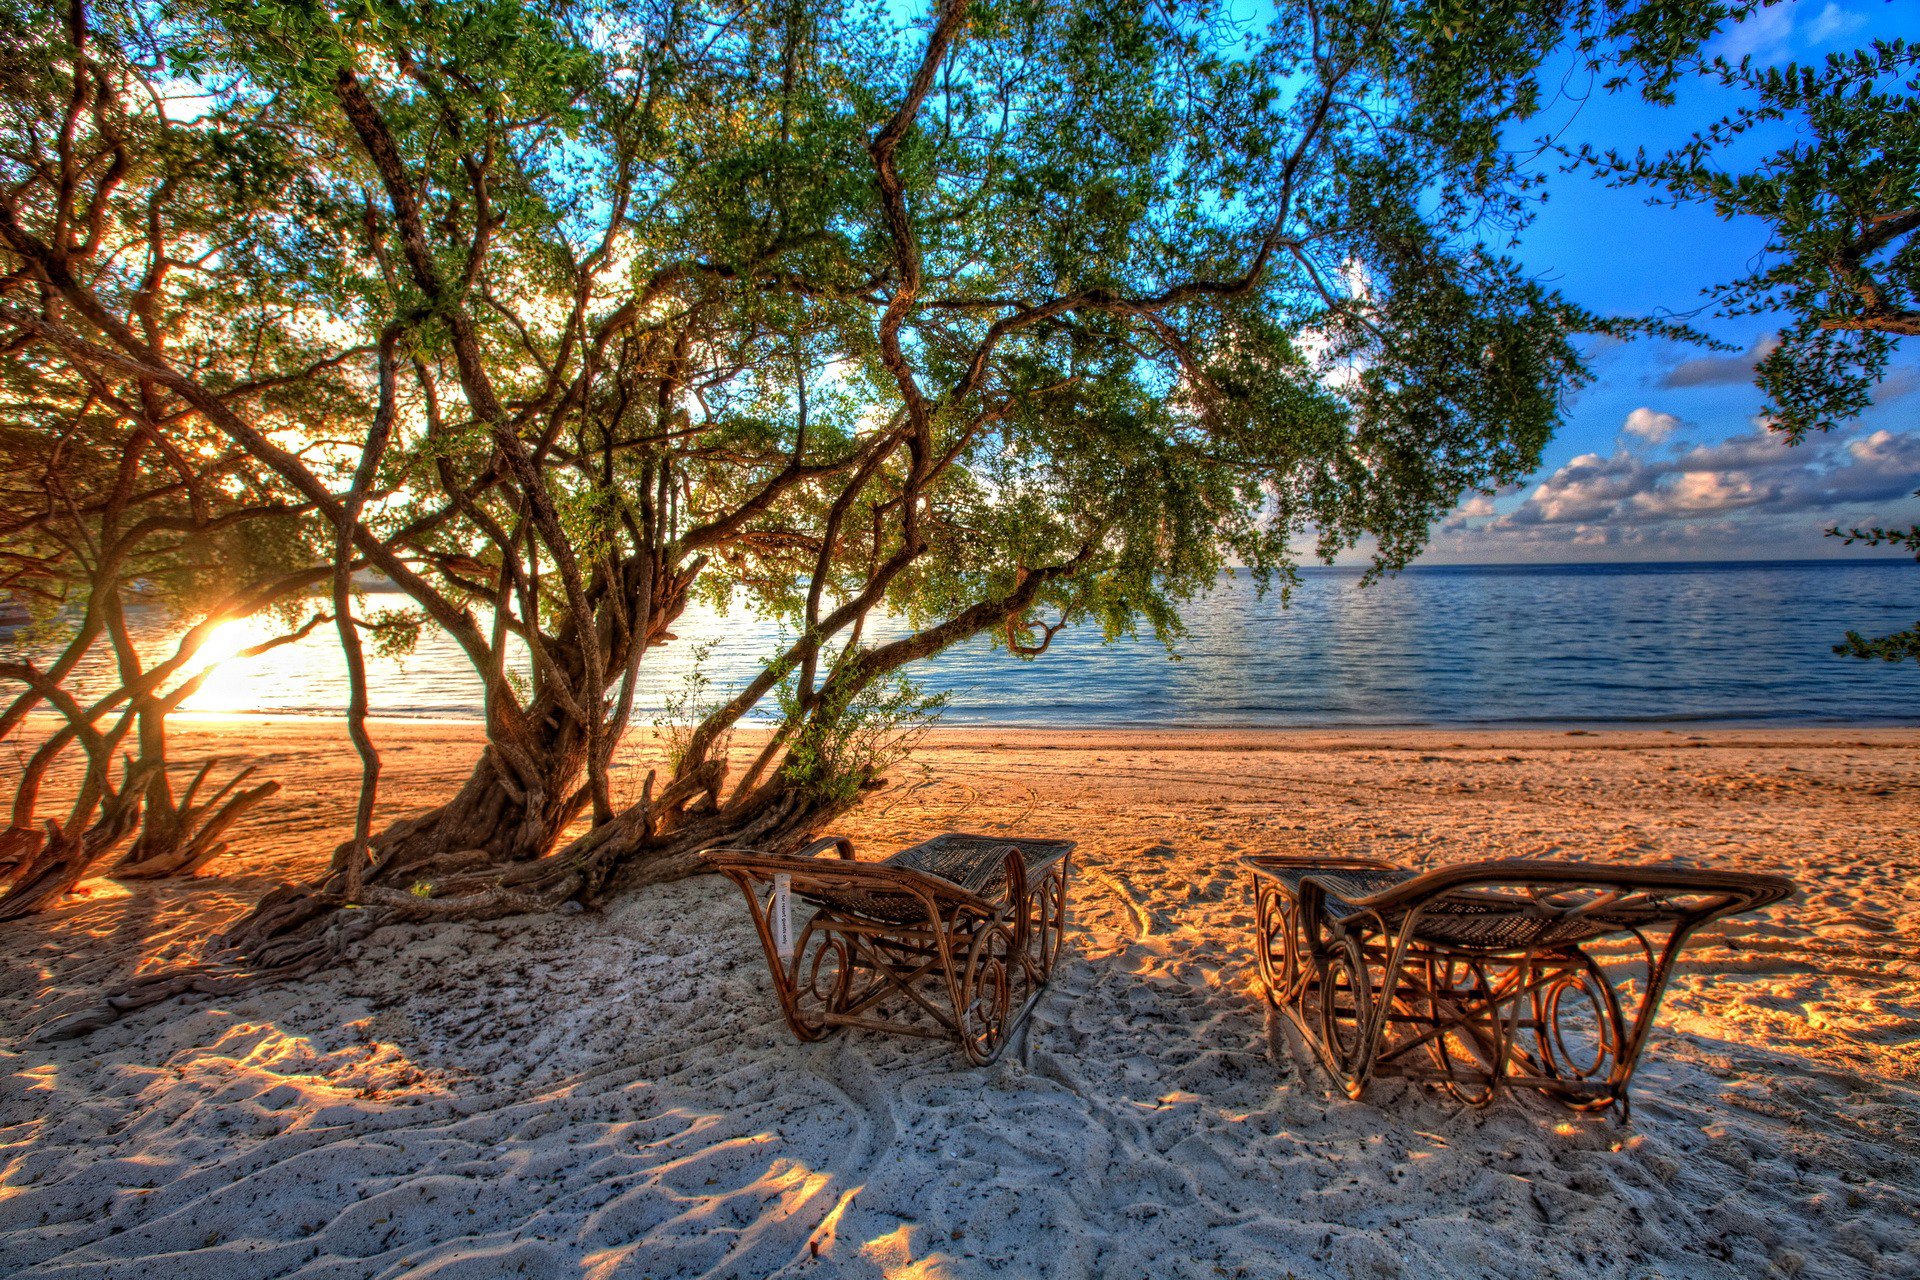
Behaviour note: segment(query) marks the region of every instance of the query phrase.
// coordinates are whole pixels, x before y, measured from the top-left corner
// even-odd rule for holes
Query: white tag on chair
[[[773,903],[773,919],[772,923],[777,954],[783,960],[792,960],[794,953],[794,940],[791,905],[791,875],[782,873],[774,876]]]

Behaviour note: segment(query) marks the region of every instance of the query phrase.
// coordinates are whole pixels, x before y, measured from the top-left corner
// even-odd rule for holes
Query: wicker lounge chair
[[[1290,1018],[1327,1071],[1355,1099],[1375,1076],[1435,1081],[1472,1106],[1487,1105],[1504,1086],[1530,1086],[1577,1110],[1629,1109],[1628,1089],[1677,957],[1691,934],[1710,921],[1777,902],[1792,892],[1792,882],[1776,876],[1685,869],[1517,860],[1463,864],[1420,873],[1367,858],[1328,859],[1254,855],[1241,859],[1252,873],[1257,915],[1256,951],[1268,998]]]
[[[1071,842],[950,833],[925,841],[877,862],[855,861],[850,840],[827,836],[786,857],[739,849],[708,849],[704,858],[741,887],[767,957],[777,997],[795,1036],[810,1042],[849,1026],[957,1038],[970,1061],[982,1065],[994,1061],[1036,1003],[1058,957],[1065,924]],[[795,895],[816,908],[797,932],[791,923]],[[816,857],[832,848],[838,858]]]

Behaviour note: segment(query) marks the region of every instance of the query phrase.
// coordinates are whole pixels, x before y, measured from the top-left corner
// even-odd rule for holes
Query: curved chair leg
[[[1569,1088],[1554,1095],[1563,1103],[1577,1111],[1603,1110],[1624,1100],[1622,1069],[1628,1034],[1625,1017],[1614,987],[1599,964],[1583,951],[1576,951],[1561,971],[1534,992],[1534,1039],[1542,1074]]]
[[[854,950],[843,936],[829,927],[823,927],[817,916],[806,925],[796,943],[794,957],[783,970],[778,968],[777,992],[787,1021],[799,1040],[811,1042],[835,1034],[843,1028],[828,1021],[828,1015],[842,1013],[846,1009],[857,966]]]
[[[1001,919],[984,923],[975,932],[962,962],[953,1008],[963,1050],[975,1065],[988,1065],[999,1057],[1013,1031],[1017,1016],[1025,1011],[1025,959],[1012,927]]]
[[[1499,1015],[1499,1002],[1492,979],[1481,962],[1445,955],[1429,955],[1424,959],[1425,1017],[1430,1036],[1426,1043],[1442,1085],[1460,1102],[1478,1108],[1491,1104],[1499,1087],[1500,1064],[1505,1060],[1503,1019]]]
[[[1287,898],[1274,886],[1256,877],[1255,885],[1256,905],[1255,950],[1264,991],[1269,1001],[1278,1007],[1292,999],[1301,976],[1300,954],[1296,936],[1297,914]]]

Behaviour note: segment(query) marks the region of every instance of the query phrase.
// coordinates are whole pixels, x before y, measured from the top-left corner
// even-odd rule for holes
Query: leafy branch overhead
[[[1667,153],[1653,156],[1582,147],[1572,159],[1616,185],[1659,188],[1666,202],[1704,204],[1725,218],[1750,217],[1764,221],[1769,237],[1756,268],[1715,288],[1714,302],[1722,316],[1784,316],[1780,338],[1756,364],[1756,383],[1768,397],[1762,411],[1772,427],[1798,443],[1810,432],[1830,430],[1868,409],[1903,340],[1920,334],[1920,82],[1920,47],[1895,39],[1829,56],[1817,65],[1759,66],[1750,59],[1698,61],[1692,69],[1742,96],[1742,105]],[[1876,638],[1850,631],[1834,652],[1859,658],[1920,659],[1920,628]],[[1875,528],[1827,531],[1850,545],[1905,545],[1920,552],[1920,532]],[[1746,163],[1728,159],[1781,138],[1785,143]]]
[[[1834,653],[1859,658],[1899,662],[1910,659],[1920,662],[1920,622],[1914,627],[1880,637],[1870,638],[1849,630],[1843,643],[1834,646]],[[1920,524],[1903,529],[1877,527],[1828,530],[1829,536],[1838,537],[1847,545],[1859,544],[1870,547],[1888,546],[1901,548],[1914,554],[1916,560],[1920,562]]]
[[[1670,202],[1706,204],[1723,217],[1754,217],[1766,223],[1769,237],[1757,268],[1716,288],[1715,303],[1726,316],[1785,314],[1787,322],[1778,345],[1758,363],[1757,378],[1775,426],[1797,441],[1811,430],[1826,430],[1866,409],[1902,339],[1920,335],[1920,128],[1920,47],[1897,39],[1830,56],[1817,65],[1760,66],[1715,59],[1699,69],[1743,96],[1743,104],[1668,153],[1654,156],[1582,148],[1577,158],[1617,185],[1659,187]],[[1787,141],[1749,164],[1731,161],[1748,142]]]

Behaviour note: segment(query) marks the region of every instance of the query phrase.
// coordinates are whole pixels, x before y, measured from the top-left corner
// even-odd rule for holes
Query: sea
[[[1835,655],[1831,648],[1850,629],[1876,636],[1920,621],[1920,565],[1904,558],[1831,561],[1415,567],[1364,586],[1359,569],[1306,567],[1286,602],[1241,571],[1229,572],[1184,611],[1188,632],[1170,650],[1150,636],[1105,641],[1096,628],[1070,627],[1037,659],[1014,658],[981,637],[919,665],[914,678],[926,691],[947,693],[942,724],[1150,727],[1791,724],[1920,724],[1920,663],[1890,664]],[[637,701],[640,724],[738,688],[783,640],[782,626],[744,611],[694,608],[676,626],[677,639],[649,656]],[[220,661],[184,710],[195,713],[335,716],[346,704],[346,678],[329,626],[260,658]],[[451,640],[429,629],[411,655],[372,660],[371,707],[378,716],[454,720],[479,718],[480,684]],[[224,626],[213,653],[227,655],[270,634],[260,622]],[[162,643],[167,625],[155,615],[139,623],[149,644]],[[405,598],[376,593],[369,609],[403,607]],[[107,674],[96,666],[81,683],[102,686]],[[882,623],[875,638],[902,630]]]

